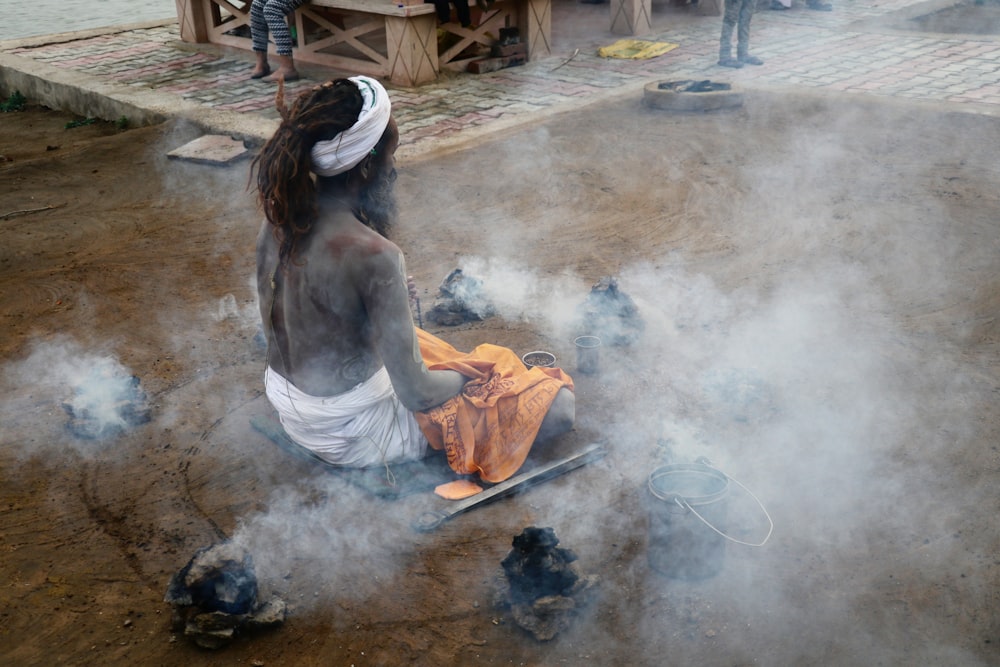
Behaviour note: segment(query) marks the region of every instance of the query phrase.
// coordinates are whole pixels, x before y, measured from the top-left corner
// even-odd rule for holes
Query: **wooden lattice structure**
[[[464,27],[454,22],[439,24],[434,5],[416,0],[309,0],[289,17],[296,45],[294,55],[296,61],[326,66],[352,74],[357,73],[386,78],[398,85],[414,86],[434,80],[443,68],[460,69],[499,39],[502,28],[515,28],[526,47],[529,60],[551,54],[551,0],[493,0],[487,9],[480,9],[475,0],[471,0],[472,26]],[[181,40],[188,42],[213,43],[251,50],[249,18],[251,0],[176,0]]]

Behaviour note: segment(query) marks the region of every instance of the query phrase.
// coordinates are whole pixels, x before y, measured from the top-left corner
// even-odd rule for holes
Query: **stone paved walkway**
[[[390,87],[403,140],[402,153],[414,154],[432,146],[468,141],[497,130],[615,96],[632,95],[640,99],[642,86],[651,81],[706,79],[739,83],[746,87],[803,87],[855,94],[887,96],[955,105],[980,113],[1000,113],[1000,40],[997,36],[928,34],[899,28],[908,16],[922,15],[952,4],[951,0],[919,2],[908,0],[834,0],[834,12],[810,11],[799,2],[789,11],[758,10],[751,26],[753,53],[765,60],[764,66],[732,70],[716,66],[721,16],[699,16],[689,8],[654,4],[654,32],[641,38],[676,43],[678,48],[650,60],[605,59],[596,50],[622,37],[610,33],[608,5],[583,4],[573,0],[553,0],[553,56],[490,74],[450,74],[417,89]],[[97,89],[142,91],[144,100],[156,100],[166,109],[174,102],[188,108],[209,108],[222,117],[256,116],[269,121],[261,135],[275,122],[273,84],[248,80],[252,54],[180,42],[176,23],[121,27],[101,33],[90,32],[0,43],[0,65],[19,70],[34,65],[48,72],[71,72],[78,85]],[[306,67],[306,78],[287,87],[289,94],[341,73]]]

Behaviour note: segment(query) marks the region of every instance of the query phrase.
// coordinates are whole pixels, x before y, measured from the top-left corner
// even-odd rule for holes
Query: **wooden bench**
[[[475,57],[477,48],[489,47],[500,37],[500,28],[517,28],[521,40],[526,46],[529,60],[551,54],[551,0],[496,0],[488,10],[480,11],[474,0],[468,0],[474,23],[467,28],[452,22],[439,25],[434,5],[417,0],[309,0],[290,16],[296,46],[293,55],[297,61],[325,66],[348,73],[388,78],[392,83],[403,86],[415,86],[435,80],[443,68],[462,69]],[[212,43],[251,50],[249,20],[250,0],[176,0],[181,38],[185,42]],[[439,41],[446,46],[439,50]]]
[[[611,20],[611,32],[615,34],[639,36],[652,32],[652,0],[610,0]],[[706,16],[718,16],[722,14],[724,0],[697,0],[697,14]]]

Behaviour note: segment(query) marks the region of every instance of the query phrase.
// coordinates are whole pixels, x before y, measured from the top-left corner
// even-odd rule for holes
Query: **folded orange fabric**
[[[435,487],[434,491],[436,495],[449,500],[459,500],[467,498],[482,492],[483,488],[471,480],[465,479],[461,479],[441,484]]]
[[[514,352],[507,348],[488,344],[477,346],[471,353],[462,353],[444,341],[418,328],[417,333],[423,359],[431,370],[455,370],[470,378],[460,394],[433,409],[415,413],[419,426],[434,449],[445,450],[450,467],[458,474],[479,474],[483,480],[494,483],[509,479],[526,460],[542,421],[561,387],[574,388],[572,378],[559,368],[526,367]]]

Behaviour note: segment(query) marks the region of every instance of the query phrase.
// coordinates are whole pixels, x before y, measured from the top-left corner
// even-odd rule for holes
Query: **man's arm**
[[[374,344],[390,376],[393,386],[403,405],[412,411],[422,411],[436,406],[459,393],[468,379],[454,371],[430,371],[421,356],[409,304],[409,292],[402,253],[394,245],[387,243],[384,248],[370,256],[361,291],[371,325]]]

